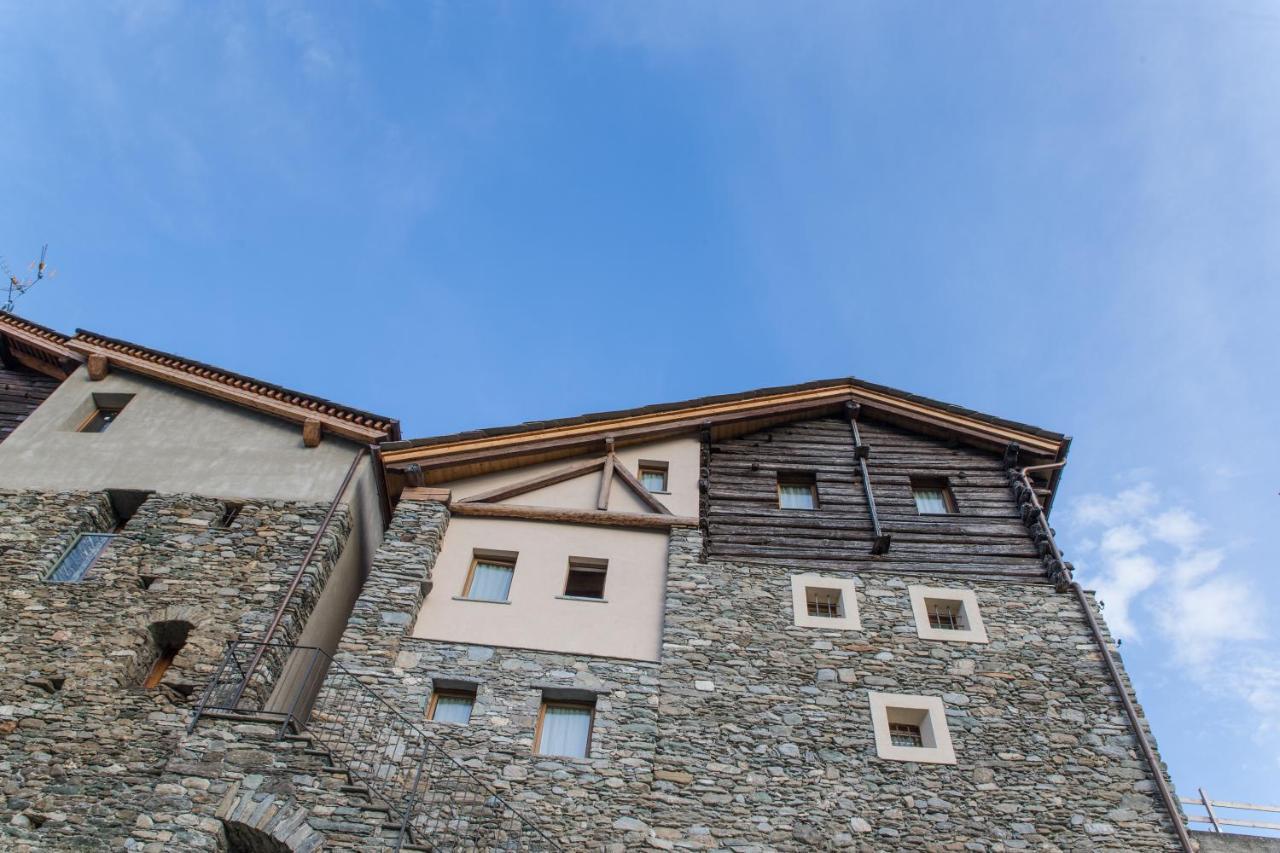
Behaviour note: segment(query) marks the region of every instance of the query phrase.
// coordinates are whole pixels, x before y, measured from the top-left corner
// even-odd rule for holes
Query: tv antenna
[[[7,291],[6,300],[3,306],[3,312],[12,312],[18,299],[46,277],[52,278],[56,275],[56,271],[47,269],[46,261],[48,244],[45,244],[42,248],[38,262],[33,261],[28,266],[29,277],[20,279],[11,269],[4,257],[0,255],[0,267],[6,279]]]

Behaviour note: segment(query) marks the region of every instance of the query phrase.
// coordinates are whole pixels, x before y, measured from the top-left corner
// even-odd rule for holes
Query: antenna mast
[[[39,261],[28,264],[28,271],[34,271],[34,276],[20,280],[12,271],[4,257],[0,255],[0,267],[6,279],[7,291],[6,299],[2,311],[7,312],[12,312],[18,299],[46,277],[46,261],[48,244],[44,244],[41,251]],[[55,271],[48,271],[50,279],[55,275]]]

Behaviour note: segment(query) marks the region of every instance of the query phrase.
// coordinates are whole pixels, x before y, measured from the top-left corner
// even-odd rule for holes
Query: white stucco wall
[[[637,478],[640,460],[668,463],[668,494],[657,494],[657,498],[675,515],[695,517],[698,513],[698,482],[700,455],[700,445],[697,437],[682,437],[664,441],[622,448],[617,453],[618,460]],[[580,477],[508,499],[504,503],[595,510],[600,477],[598,471],[588,473]],[[601,454],[590,454],[580,457],[554,461],[441,484],[450,489],[455,500],[534,477]],[[611,489],[608,510],[618,512],[650,512],[620,480],[616,479]]]
[[[424,603],[412,635],[420,638],[656,661],[660,653],[668,537],[665,531],[622,530],[590,526],[481,518],[454,517],[450,522],[433,574],[434,586]],[[517,552],[508,604],[460,600],[475,550]],[[570,557],[608,559],[604,602],[562,599]]]

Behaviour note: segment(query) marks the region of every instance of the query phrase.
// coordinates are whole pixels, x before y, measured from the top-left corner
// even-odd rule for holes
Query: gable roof
[[[100,357],[105,365],[148,377],[226,402],[300,424],[317,420],[323,431],[356,441],[371,442],[400,438],[399,423],[395,419],[367,412],[200,362],[85,330],[78,330],[72,338],[11,314],[0,312],[0,338],[18,361],[62,380],[79,364],[95,356]]]

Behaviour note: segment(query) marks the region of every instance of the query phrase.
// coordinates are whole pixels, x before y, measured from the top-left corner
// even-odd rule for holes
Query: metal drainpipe
[[[314,556],[360,463],[369,449],[362,446],[355,456],[329,506],[319,528],[316,533],[276,612],[264,638],[258,646],[246,669],[231,705],[236,707],[275,633],[282,622],[289,604]]]
[[[1108,647],[1101,627],[1094,614],[1083,589],[1079,583],[1072,578],[1069,587],[1083,611],[1094,640],[1099,648],[1110,677],[1117,689],[1130,724],[1146,762],[1152,771],[1163,803],[1170,817],[1180,842],[1185,853],[1197,853],[1198,848],[1191,839],[1180,815],[1179,807],[1164,777],[1164,773],[1142,726],[1137,709],[1122,679],[1121,674]],[[1028,475],[1030,471],[1061,468],[1066,462],[1024,467],[1018,472],[1029,493],[1029,499],[1035,508],[1055,558],[1061,562],[1062,555]]]

